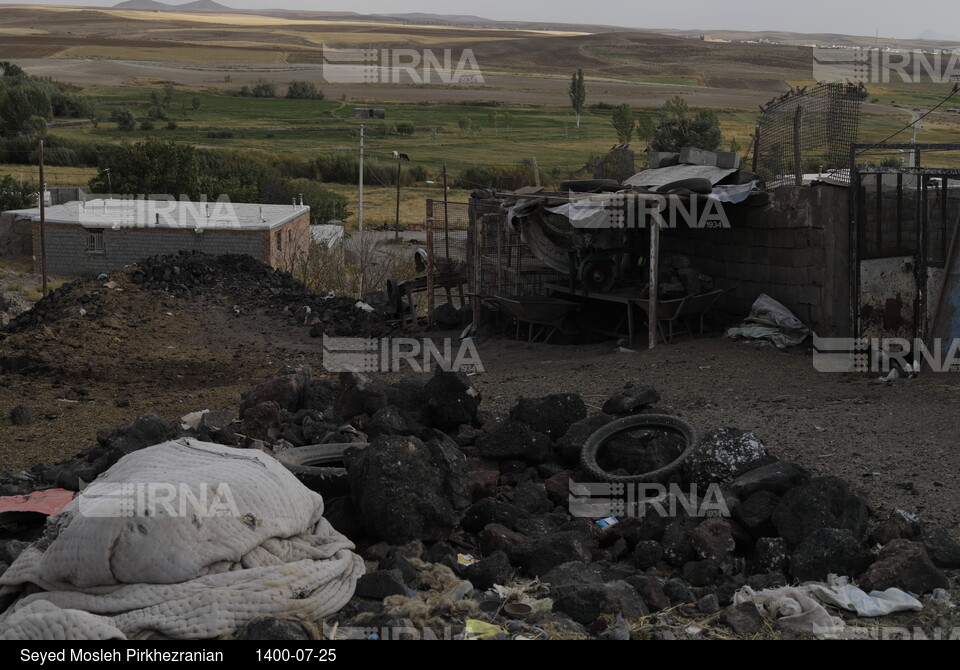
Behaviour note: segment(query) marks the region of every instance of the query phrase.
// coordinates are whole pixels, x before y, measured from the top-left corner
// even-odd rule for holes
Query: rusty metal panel
[[[864,260],[860,262],[859,315],[860,337],[900,337],[910,339],[915,338],[916,328],[915,308],[917,289],[914,264],[916,260],[913,255],[889,258]]]

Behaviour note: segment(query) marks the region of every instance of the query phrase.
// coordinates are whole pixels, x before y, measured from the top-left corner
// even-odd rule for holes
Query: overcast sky
[[[597,4],[580,0],[564,0],[548,3],[524,3],[513,0],[488,0],[470,3],[445,0],[349,0],[319,3],[315,0],[221,0],[222,4],[241,9],[274,8],[335,11],[340,10],[362,13],[399,13],[422,12],[442,14],[469,14],[497,20],[550,21],[572,23],[588,23],[648,28],[773,30],[796,32],[838,33],[857,35],[874,35],[878,29],[881,37],[914,38],[927,31],[957,38],[960,28],[956,0],[926,0],[921,3],[905,3],[900,0],[806,0],[800,2],[784,2],[780,0],[675,0],[658,3],[640,0],[607,0]],[[0,0],[3,4],[30,4],[113,5],[113,0],[98,3],[87,0],[60,0],[55,2]],[[170,4],[182,4],[182,0],[171,0]]]

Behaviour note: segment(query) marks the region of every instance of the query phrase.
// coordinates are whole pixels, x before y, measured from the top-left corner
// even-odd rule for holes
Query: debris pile
[[[709,293],[715,289],[713,277],[702,273],[692,266],[688,256],[677,254],[664,258],[659,265],[658,284],[658,299],[663,301],[672,300]],[[649,283],[641,291],[641,297],[649,298]]]
[[[22,293],[11,291],[5,291],[0,294],[0,328],[4,328],[14,319],[21,314],[29,310],[32,305]]]
[[[317,337],[325,332],[329,335],[375,337],[389,332],[381,312],[361,308],[355,299],[344,296],[319,296],[308,291],[303,284],[289,273],[275,269],[248,255],[227,255],[212,256],[198,252],[182,251],[176,254],[155,256],[142,261],[132,269],[130,277],[134,283],[180,295],[198,297],[212,293],[219,293],[232,301],[236,310],[245,311],[257,308],[279,309],[302,325],[311,326],[311,336]]]
[[[436,636],[539,639],[548,637],[622,639],[727,636],[753,637],[761,632],[838,634],[861,606],[916,613],[918,605],[935,613],[942,627],[956,619],[943,596],[951,583],[946,571],[960,568],[960,542],[945,529],[928,527],[915,515],[899,510],[888,518],[874,518],[866,502],[841,477],[816,477],[795,463],[778,459],[756,434],[730,427],[683,431],[683,420],[651,413],[660,397],[655,389],[635,384],[615,392],[593,416],[579,395],[563,393],[539,398],[520,398],[505,417],[481,410],[481,396],[465,374],[448,372],[390,382],[372,374],[342,373],[338,379],[316,379],[306,367],[292,365],[245,394],[238,414],[213,412],[191,417],[188,429],[147,416],[127,428],[102,434],[99,443],[71,461],[4,480],[9,491],[57,485],[69,488],[94,477],[118,457],[156,443],[185,437],[271,454],[324,499],[324,518],[355,545],[368,565],[353,598],[333,615],[306,623],[328,638],[381,638],[412,630],[420,637]],[[588,468],[580,458],[585,445],[598,437],[605,436]],[[822,603],[841,607],[852,602],[850,614],[822,616]],[[846,580],[854,580],[871,600],[864,601]],[[650,473],[667,473],[662,480],[647,481]],[[820,587],[794,588],[800,582],[816,582]]]
[[[150,362],[168,367],[178,362],[162,356],[174,340],[178,345],[202,328],[189,319],[201,310],[222,309],[229,315],[260,314],[310,327],[310,335],[317,337],[325,333],[338,336],[375,337],[386,335],[391,329],[382,312],[364,307],[352,298],[314,295],[290,274],[276,270],[249,256],[233,255],[212,256],[194,251],[152,257],[109,276],[71,282],[56,289],[29,309],[15,316],[0,333],[0,371],[29,374],[49,373],[83,379],[129,378],[126,368],[142,368]],[[175,374],[208,376],[228,365],[229,356],[223,351],[224,360],[208,368],[186,363]]]

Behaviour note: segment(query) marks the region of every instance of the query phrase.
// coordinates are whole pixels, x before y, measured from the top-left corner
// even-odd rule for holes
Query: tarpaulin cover
[[[90,485],[48,526],[48,535],[25,550],[0,578],[0,602],[18,598],[0,617],[0,639],[84,639],[164,637],[194,639],[226,637],[259,616],[292,616],[315,622],[338,611],[350,600],[365,564],[352,550],[355,546],[323,519],[323,497],[305,487],[279,461],[256,449],[238,449],[186,438],[142,449],[125,456]],[[146,507],[146,498],[161,502]]]
[[[74,492],[62,489],[48,489],[40,491],[36,491],[26,495],[8,496],[0,497],[0,513],[17,512],[31,512],[45,514],[49,516],[57,514],[73,500]]]

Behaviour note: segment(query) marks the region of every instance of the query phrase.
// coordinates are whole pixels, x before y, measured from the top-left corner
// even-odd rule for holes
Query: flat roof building
[[[107,272],[151,256],[191,249],[212,254],[248,254],[276,268],[289,268],[299,254],[306,250],[310,239],[309,221],[310,208],[301,204],[267,205],[221,201],[205,202],[114,198],[72,202],[45,208],[45,238],[48,273],[59,275],[76,275],[86,272]],[[33,254],[35,269],[40,269],[40,208],[7,211],[0,216],[0,238],[6,237],[6,248]]]

